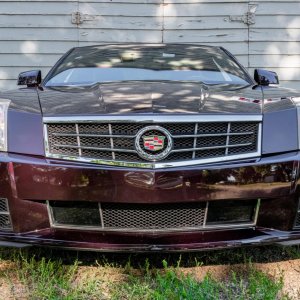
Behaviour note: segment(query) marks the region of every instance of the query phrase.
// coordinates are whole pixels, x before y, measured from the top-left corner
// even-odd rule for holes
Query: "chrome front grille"
[[[61,228],[75,228],[85,230],[112,231],[126,231],[137,232],[141,231],[198,230],[202,230],[223,227],[221,228],[234,227],[245,227],[254,226],[256,222],[259,205],[259,200],[231,200],[204,202],[182,203],[151,204],[131,203],[104,203],[81,201],[48,201],[48,208],[51,226]]]
[[[188,165],[254,157],[260,156],[260,133],[261,123],[258,117],[252,118],[233,117],[228,120],[217,120],[211,118],[201,121],[206,117],[199,117],[191,122],[185,122],[190,118],[186,115],[185,119],[174,116],[174,120],[164,120],[164,116],[157,120],[140,120],[130,121],[123,118],[102,118],[90,120],[59,120],[55,118],[44,119],[45,126],[46,155],[50,157],[83,161],[106,164],[148,167],[167,167],[179,165]],[[162,159],[154,162],[150,162],[140,156],[136,144],[136,139],[139,131],[148,126],[158,125],[169,132],[173,143],[170,153]],[[148,133],[157,134],[154,129]],[[138,143],[142,143],[142,139]]]
[[[4,231],[11,230],[12,230],[12,226],[10,217],[8,205],[7,200],[8,199],[0,198],[0,230],[6,230]]]

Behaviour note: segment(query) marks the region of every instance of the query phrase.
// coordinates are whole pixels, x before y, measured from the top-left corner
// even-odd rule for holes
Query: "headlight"
[[[7,113],[10,102],[10,100],[0,98],[0,151],[7,151]]]

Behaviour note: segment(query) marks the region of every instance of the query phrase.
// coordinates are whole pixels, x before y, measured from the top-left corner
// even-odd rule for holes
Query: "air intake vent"
[[[0,231],[2,230],[9,231],[7,230],[12,230],[12,226],[10,218],[9,210],[7,200],[8,199],[0,198]]]
[[[52,227],[86,229],[105,231],[129,231],[136,232],[143,231],[194,230],[201,230],[218,227],[223,228],[238,226],[247,227],[255,225],[259,202],[258,200],[236,200],[234,201],[222,201],[183,203],[155,204],[111,203],[79,202],[49,201],[48,206]]]

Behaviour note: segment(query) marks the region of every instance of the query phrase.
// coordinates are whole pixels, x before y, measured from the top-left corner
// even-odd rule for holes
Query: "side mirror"
[[[18,77],[17,85],[26,85],[29,87],[33,87],[37,86],[41,83],[42,79],[41,72],[40,70],[30,70],[32,71],[28,71],[20,73]]]
[[[270,71],[262,69],[255,69],[254,74],[254,79],[257,83],[258,85],[267,86],[271,84],[279,84],[279,81],[277,73],[275,72]]]

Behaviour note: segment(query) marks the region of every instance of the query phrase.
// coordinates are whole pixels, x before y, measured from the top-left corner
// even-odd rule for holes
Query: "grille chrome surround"
[[[90,208],[86,214],[82,205],[75,213],[73,204],[68,202],[70,210],[61,211],[58,213],[54,211],[57,204],[52,203],[57,202],[59,207],[63,208],[66,206],[61,206],[61,201],[47,201],[47,205],[50,223],[52,228],[59,228],[111,232],[115,231],[136,232],[163,232],[184,231],[207,230],[233,228],[245,228],[254,227],[257,221],[260,204],[260,199],[255,200],[216,201],[220,205],[224,204],[228,211],[235,210],[233,206],[228,206],[229,202],[237,204],[235,208],[240,208],[242,204],[252,208],[248,211],[247,219],[240,219],[242,212],[240,211],[238,215],[234,214],[234,218],[230,222],[222,220],[217,222],[210,222],[211,216],[210,214],[213,210],[213,202],[174,203],[162,204],[137,204],[92,202]],[[70,224],[70,215],[72,215],[71,219],[76,220],[76,224]],[[96,224],[85,223],[92,219],[96,220]],[[78,219],[84,220],[84,224],[77,224]],[[80,202],[82,204],[86,206],[87,202]]]
[[[57,117],[44,117],[44,136],[46,157],[107,165],[146,168],[162,168],[202,164],[259,157],[261,153],[261,125],[262,117],[258,115],[244,115],[214,116],[190,115],[167,116],[159,115],[148,116],[135,115],[134,119],[129,116],[70,117],[61,118]],[[150,162],[140,157],[135,146],[137,133],[142,128],[154,125],[161,126],[170,132],[174,143],[173,148],[168,156],[160,161]]]
[[[9,211],[8,203],[7,199],[3,198],[0,198],[0,231],[11,231],[12,229],[12,224]]]

